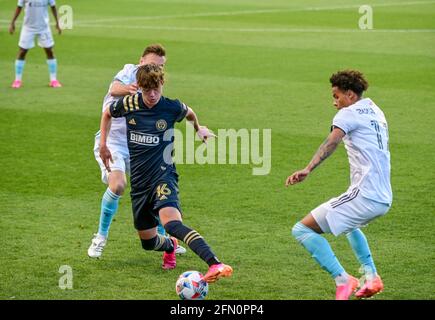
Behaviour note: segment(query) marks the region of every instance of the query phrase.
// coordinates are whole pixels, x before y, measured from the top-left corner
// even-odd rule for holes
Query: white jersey
[[[116,145],[127,149],[127,136],[126,121],[124,117],[119,118],[112,118],[111,128],[109,134],[108,138],[107,143],[111,145]],[[122,70],[118,72],[114,79],[121,82],[125,85],[128,85],[136,82],[136,76],[137,66],[133,64],[126,64]],[[103,101],[103,105],[102,110],[104,112],[106,107],[113,101],[117,100],[120,97],[115,97],[110,94],[110,87],[109,90],[105,97]]]
[[[333,126],[338,127],[343,130],[346,134],[343,140],[348,155],[350,166],[350,170],[351,188],[358,188],[362,196],[374,201],[391,205],[392,201],[392,193],[390,181],[390,154],[388,146],[388,127],[386,119],[381,109],[369,98],[365,98],[348,107],[340,109],[333,120]]]
[[[49,23],[48,6],[55,6],[55,0],[18,0],[17,6],[24,7],[24,11],[25,11],[23,27],[29,30],[34,31],[41,31],[45,30],[49,27]]]

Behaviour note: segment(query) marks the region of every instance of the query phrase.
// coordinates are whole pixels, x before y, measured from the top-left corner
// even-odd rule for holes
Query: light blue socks
[[[107,238],[109,230],[113,217],[117,212],[120,196],[113,193],[108,187],[103,196],[101,206],[101,210],[99,227],[98,234]]]
[[[292,230],[292,234],[296,239],[300,243],[309,251],[311,255],[323,269],[327,271],[334,279],[338,278],[340,281],[342,277],[342,281],[346,282],[348,276],[344,269],[336,257],[330,246],[328,242],[325,238],[306,226],[300,222],[299,222],[294,225]]]
[[[363,232],[359,229],[355,229],[346,235],[349,242],[358,260],[364,269],[364,272],[367,278],[372,278],[377,275],[377,271],[369,247],[367,240]]]
[[[22,76],[25,63],[25,60],[15,60],[15,80],[17,80],[21,81],[22,80]]]
[[[55,59],[47,59],[47,63],[49,71],[50,79],[50,81],[56,80],[57,78],[57,60]]]
[[[108,188],[107,189],[103,196],[101,206],[101,210],[99,226],[98,234],[107,238],[109,231],[113,218],[117,211],[119,202],[120,196],[114,193]],[[158,233],[164,236],[166,235],[165,230],[160,222],[157,228]]]
[[[56,80],[57,78],[57,60],[55,59],[47,59],[47,63],[49,71],[50,77],[50,81]],[[21,82],[22,78],[23,71],[25,64],[25,60],[15,60],[15,80],[20,80]]]

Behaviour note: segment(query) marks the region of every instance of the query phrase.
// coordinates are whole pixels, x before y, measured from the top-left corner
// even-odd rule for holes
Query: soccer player
[[[203,238],[199,233],[183,224],[178,196],[178,175],[172,160],[174,137],[173,130],[175,122],[179,122],[185,118],[192,122],[199,137],[205,142],[209,137],[215,136],[205,127],[201,127],[194,111],[178,100],[173,100],[162,96],[164,77],[163,68],[154,64],[147,64],[138,68],[136,76],[138,88],[143,92],[128,96],[111,103],[104,113],[100,128],[101,132],[100,155],[108,171],[113,157],[106,143],[112,117],[124,117],[127,123],[127,136],[131,167],[131,195],[134,223],[144,250],[164,251],[162,268],[167,269],[172,269],[176,267],[175,249],[177,245],[177,239],[184,241],[199,257],[209,265],[209,269],[203,279],[208,282],[213,282],[222,277],[230,277],[233,271],[231,267],[220,262]],[[164,237],[156,232],[159,217],[170,238]]]
[[[100,258],[104,248],[107,243],[108,235],[113,218],[117,211],[120,198],[124,192],[127,183],[126,174],[130,172],[130,162],[126,134],[126,126],[125,119],[117,118],[112,120],[110,133],[107,140],[107,144],[111,151],[114,162],[111,165],[111,172],[107,171],[99,155],[100,135],[98,131],[95,138],[94,153],[95,157],[100,167],[102,180],[108,186],[102,198],[99,227],[97,235],[95,234],[88,249],[88,256],[92,258]],[[159,44],[153,44],[146,47],[139,61],[139,65],[130,64],[126,64],[122,70],[117,73],[109,88],[103,102],[103,112],[109,103],[115,101],[121,96],[137,93],[138,89],[136,82],[136,73],[138,66],[151,63],[163,66],[166,62],[166,52],[163,46]],[[187,250],[179,245],[175,251],[179,254],[184,254]],[[164,234],[163,226],[159,225],[159,233]]]
[[[49,25],[48,6],[50,6],[54,17],[56,21],[56,28],[61,35],[61,30],[58,19],[57,10],[55,4],[55,0],[18,0],[18,4],[9,28],[10,35],[15,32],[15,22],[25,5],[25,13],[23,26],[21,30],[17,59],[15,62],[15,79],[12,84],[12,88],[20,88],[22,84],[22,76],[25,63],[25,58],[28,50],[34,47],[34,43],[35,35],[38,39],[38,45],[44,49],[46,54],[50,80],[49,87],[57,88],[62,86],[57,79],[57,61],[53,52],[54,40]]]
[[[305,180],[312,171],[334,152],[342,140],[347,151],[350,167],[351,185],[345,193],[322,204],[313,210],[303,219],[294,225],[292,233],[296,240],[304,246],[319,265],[333,277],[336,283],[336,300],[347,300],[359,286],[359,281],[347,273],[339,262],[326,239],[319,234],[326,233],[331,233],[337,236],[344,233],[365,273],[365,281],[362,287],[354,295],[358,298],[368,298],[383,290],[383,283],[377,272],[366,237],[360,229],[374,219],[387,213],[392,203],[392,192],[390,182],[390,154],[388,148],[388,128],[386,119],[381,109],[369,98],[362,98],[363,92],[367,90],[368,84],[362,73],[352,70],[345,70],[333,74],[330,79],[334,104],[338,111],[333,120],[330,134],[319,148],[310,162],[304,169],[295,172],[286,179],[286,186],[296,184]]]

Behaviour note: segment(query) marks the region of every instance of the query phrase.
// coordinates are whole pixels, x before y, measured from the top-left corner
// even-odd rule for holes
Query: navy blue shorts
[[[134,224],[136,230],[147,230],[156,227],[159,223],[159,210],[166,207],[175,207],[181,212],[180,204],[178,196],[179,190],[177,181],[174,179],[166,179],[158,182],[153,187],[146,190],[136,190],[131,192],[132,212],[133,210]]]

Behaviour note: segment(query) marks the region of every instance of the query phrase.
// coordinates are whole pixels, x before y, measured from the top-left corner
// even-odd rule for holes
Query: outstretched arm
[[[110,112],[110,108],[108,106],[102,115],[100,126],[100,142],[99,151],[100,157],[102,160],[108,172],[110,172],[109,159],[112,163],[113,161],[110,151],[107,146],[107,138],[110,131],[111,123],[111,119],[112,117]]]
[[[334,128],[325,141],[321,145],[317,151],[308,165],[303,169],[295,172],[290,176],[286,180],[286,186],[295,184],[302,181],[318,166],[335,151],[337,147],[340,143],[345,134],[340,128]]]
[[[192,122],[195,130],[197,132],[200,128],[200,126],[198,118],[195,112],[189,107],[188,106],[188,111],[186,115],[186,119],[190,122]]]
[[[188,106],[188,111],[186,115],[186,119],[190,122],[193,123],[194,128],[197,133],[199,137],[203,142],[207,142],[207,139],[211,137],[216,137],[216,135],[211,132],[206,126],[200,126],[199,121],[194,111],[189,107]]]
[[[10,25],[9,28],[9,33],[12,34],[14,33],[15,29],[15,24],[16,20],[20,14],[22,10],[22,7],[18,6],[17,7],[16,9]]]
[[[51,9],[56,22],[56,29],[58,30],[58,34],[61,34],[62,31],[59,24],[58,16],[56,6],[51,6]]]

